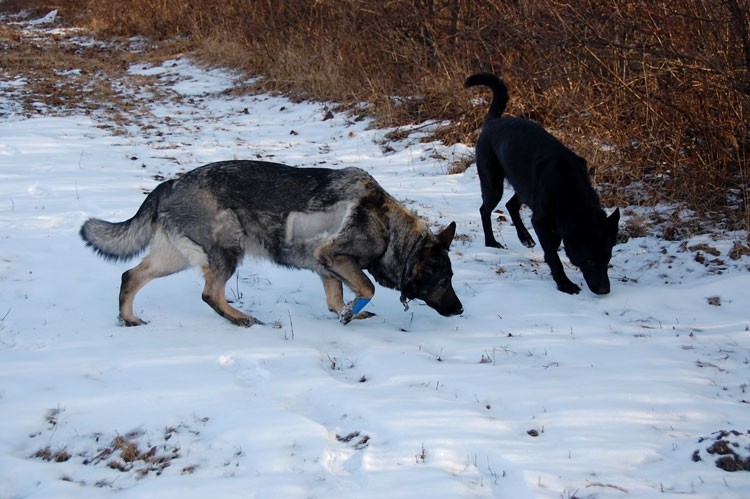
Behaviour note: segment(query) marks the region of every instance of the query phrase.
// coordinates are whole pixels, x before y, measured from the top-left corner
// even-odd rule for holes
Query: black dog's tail
[[[480,73],[469,76],[466,80],[464,85],[466,88],[476,86],[487,86],[493,91],[493,97],[487,114],[487,118],[499,118],[503,113],[509,100],[509,96],[507,87],[503,80],[499,78],[495,75],[490,73]]]

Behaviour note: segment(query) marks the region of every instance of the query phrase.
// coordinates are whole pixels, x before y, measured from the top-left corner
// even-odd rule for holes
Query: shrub
[[[381,124],[394,124],[426,120],[450,120],[450,124],[435,133],[441,140],[471,142],[487,107],[472,100],[482,93],[463,90],[463,79],[473,71],[492,71],[507,79],[511,92],[510,113],[537,120],[596,167],[594,177],[607,203],[642,204],[667,201],[681,204],[732,227],[750,228],[749,185],[750,37],[750,6],[743,0],[673,0],[669,2],[601,0],[495,0],[391,0],[383,3],[360,0],[90,0],[86,3],[58,0],[61,10],[107,35],[142,35],[158,40],[179,38],[188,43],[196,55],[208,63],[240,67],[262,77],[262,88],[308,98],[336,101],[345,105],[366,102]]]

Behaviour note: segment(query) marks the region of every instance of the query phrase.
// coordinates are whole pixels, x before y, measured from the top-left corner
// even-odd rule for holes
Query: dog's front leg
[[[343,296],[343,290],[342,281],[335,277],[321,276],[325,292],[327,304],[329,311],[336,313],[343,309],[344,305]]]
[[[367,319],[376,315],[372,312],[362,310],[369,302],[371,298],[358,297],[345,305],[339,313],[339,319],[341,323],[345,325],[354,320]]]
[[[556,250],[545,251],[544,252],[546,262],[550,268],[553,278],[557,285],[558,290],[568,294],[578,294],[581,288],[570,280],[565,273],[563,267],[562,263]]]
[[[558,254],[558,250],[562,239],[542,221],[536,218],[532,217],[532,223],[536,232],[544,252],[545,261],[550,268],[552,276],[559,290],[568,294],[578,294],[580,291],[580,287],[572,282],[566,275],[561,261]]]
[[[352,259],[342,255],[331,255],[331,246],[326,245],[316,250],[316,256],[335,277],[322,277],[328,306],[331,311],[338,313],[340,322],[346,324],[355,319],[371,318],[374,314],[363,310],[374,295],[374,286],[370,280]],[[343,299],[342,280],[355,294],[355,298],[348,303],[344,303]]]
[[[327,304],[330,311],[338,314],[342,317],[349,317],[349,321],[355,319],[365,319],[373,316],[376,314],[361,310],[369,301],[369,299],[363,298],[356,299],[349,304],[345,304],[343,300],[343,290],[342,281],[335,277],[330,277],[324,276],[322,278],[325,291]],[[351,315],[344,312],[345,310],[349,310]]]
[[[367,276],[351,260],[343,259],[336,266],[335,272],[343,278],[347,285],[355,294],[355,298],[344,305],[339,311],[339,319],[342,324],[346,324],[355,319],[364,319],[374,316],[374,314],[363,310],[374,295],[374,286]]]

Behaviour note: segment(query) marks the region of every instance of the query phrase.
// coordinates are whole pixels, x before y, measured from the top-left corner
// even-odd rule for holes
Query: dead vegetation
[[[13,88],[13,99],[19,112],[27,116],[32,116],[51,113],[60,114],[75,112],[87,114],[95,112],[102,113],[110,120],[112,126],[124,125],[140,111],[136,108],[140,101],[133,98],[133,93],[139,91],[148,83],[145,78],[130,75],[126,78],[128,68],[133,62],[158,58],[162,52],[144,40],[132,39],[111,39],[104,44],[91,40],[84,44],[80,43],[79,32],[62,32],[41,37],[11,25],[0,26],[0,46],[3,52],[0,58],[0,75],[11,81],[22,82],[23,86]]]
[[[101,437],[97,434],[94,439],[98,444],[95,449],[87,449],[76,454],[83,465],[92,467],[101,466],[124,473],[130,473],[137,479],[143,478],[150,474],[159,475],[176,460],[181,457],[179,444],[167,444],[173,435],[187,428],[180,428],[168,427],[165,431],[161,442],[154,444],[146,442],[145,448],[142,443],[148,440],[142,432],[135,431],[124,435],[116,435],[104,445],[100,445]],[[54,450],[49,446],[45,446],[32,454],[32,458],[49,462],[60,463],[69,461],[74,456],[65,448]],[[192,473],[196,468],[195,464],[183,467],[182,474]]]
[[[119,473],[138,481],[149,476],[161,476],[166,469],[174,465],[180,465],[179,472],[182,475],[192,474],[198,469],[198,465],[186,460],[182,446],[184,442],[192,443],[198,438],[201,432],[199,428],[208,423],[209,418],[195,416],[192,424],[182,423],[165,427],[162,431],[153,432],[137,429],[124,434],[114,433],[109,439],[102,433],[97,432],[85,435],[68,436],[64,445],[56,448],[48,443],[31,454],[30,458],[52,463],[76,462],[88,468],[97,468],[107,472],[105,477],[93,482],[83,482],[66,473],[61,479],[78,483],[84,486],[90,485],[99,488],[114,487]],[[63,418],[64,409],[57,407],[47,411],[44,417],[46,429],[28,435],[32,439],[43,438],[49,443],[55,436]],[[235,452],[233,459],[237,459],[242,454]],[[231,464],[228,460],[224,466]],[[113,475],[111,471],[120,472]],[[68,422],[64,421],[62,427]]]
[[[691,209],[698,220],[710,219],[713,228],[750,228],[750,129],[750,5],[744,0],[678,0],[670,2],[577,0],[570,2],[547,0],[481,2],[474,0],[395,0],[391,2],[291,0],[181,0],[173,2],[90,0],[83,2],[68,0],[5,1],[1,8],[60,9],[61,20],[117,41],[137,36],[169,52],[187,51],[205,63],[240,68],[261,77],[260,88],[308,98],[335,101],[346,107],[368,103],[368,110],[381,124],[394,125],[432,120],[447,124],[436,129],[433,136],[444,141],[472,143],[486,108],[481,91],[464,91],[463,81],[470,72],[490,71],[504,76],[513,92],[508,113],[535,119],[597,167],[592,173],[607,205],[649,205],[666,202]],[[66,67],[11,29],[0,30],[3,53],[3,74],[9,78],[33,69],[52,68],[36,89],[52,107],[73,98],[76,92],[96,92],[115,109],[126,103],[109,93],[106,71],[124,71],[130,58],[128,50],[92,49]],[[73,67],[82,68],[79,74],[65,73]]]

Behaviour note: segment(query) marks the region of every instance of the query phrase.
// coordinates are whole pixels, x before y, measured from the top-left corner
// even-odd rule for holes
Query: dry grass
[[[64,418],[64,409],[58,407],[47,411],[44,417],[46,429],[28,435],[33,439],[39,438],[49,442],[28,457],[50,463],[65,463],[69,461],[91,468],[107,468],[127,475],[137,480],[143,479],[149,476],[161,476],[165,470],[171,466],[181,464],[180,474],[192,474],[198,469],[198,465],[186,460],[180,442],[189,442],[200,435],[200,430],[194,425],[204,426],[210,419],[205,417],[196,417],[190,425],[184,423],[165,427],[162,432],[149,432],[139,429],[123,434],[115,433],[111,439],[104,438],[104,434],[97,432],[85,435],[75,434],[75,439],[69,436],[66,445],[55,449],[48,444],[56,434],[58,425]],[[99,488],[115,487],[116,479],[101,479],[95,482],[87,482],[66,474],[60,479],[77,483],[82,486],[90,485]],[[242,455],[241,451],[235,451],[233,459],[237,459]],[[225,467],[231,465],[232,459],[224,462]]]
[[[472,142],[486,107],[471,103],[481,92],[463,90],[464,77],[475,71],[492,71],[505,77],[512,91],[509,113],[537,120],[596,166],[595,177],[607,205],[650,204],[664,201],[684,205],[728,228],[750,228],[750,128],[750,6],[746,0],[678,0],[667,2],[602,0],[481,2],[474,0],[394,0],[390,2],[293,0],[178,0],[171,2],[151,0],[32,1],[23,6],[58,7],[64,20],[91,28],[106,37],[143,36],[156,41],[176,41],[206,63],[242,68],[262,78],[261,89],[352,105],[365,102],[380,124],[394,125],[425,120],[449,120],[451,124],[435,133],[446,142]]]

